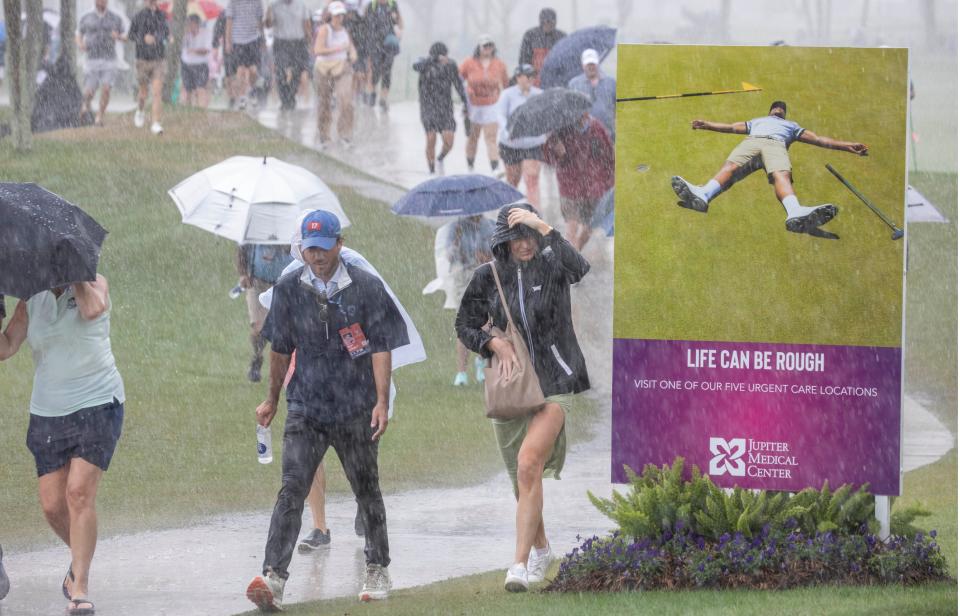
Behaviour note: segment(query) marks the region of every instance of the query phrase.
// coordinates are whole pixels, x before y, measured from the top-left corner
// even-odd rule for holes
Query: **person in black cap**
[[[557,13],[551,8],[545,8],[540,11],[539,18],[539,25],[526,31],[522,39],[519,58],[519,65],[528,64],[534,66],[535,74],[532,85],[540,87],[540,72],[547,54],[558,41],[566,36],[564,32],[557,29]]]
[[[785,230],[798,233],[812,233],[835,217],[838,211],[835,205],[830,204],[808,207],[800,205],[793,188],[790,158],[787,149],[795,141],[848,152],[863,156],[868,155],[868,147],[862,143],[837,140],[829,137],[819,136],[786,119],[787,103],[778,100],[771,104],[768,115],[748,121],[726,124],[696,119],[691,122],[691,129],[749,135],[731,153],[717,174],[703,186],[692,184],[680,176],[673,176],[671,186],[680,199],[679,206],[706,213],[710,202],[722,192],[747,175],[762,168],[766,171],[769,182],[773,185],[776,196],[786,211]]]
[[[456,61],[449,58],[447,46],[441,42],[436,42],[430,48],[428,57],[419,59],[413,66],[414,70],[420,73],[418,87],[421,122],[426,133],[426,156],[430,174],[444,175],[443,160],[453,147],[456,124],[453,110],[452,89],[456,90],[462,102],[465,114],[467,109],[467,96],[459,75]],[[437,132],[442,136],[442,148],[440,153],[436,154],[436,142]]]
[[[455,324],[458,337],[467,348],[486,358],[497,355],[502,370],[509,372],[516,369],[516,355],[511,342],[492,336],[486,326],[488,322],[505,331],[509,320],[502,304],[507,303],[511,317],[527,344],[531,360],[546,403],[530,415],[508,420],[492,420],[496,439],[517,499],[517,531],[516,551],[503,585],[508,592],[525,592],[531,583],[542,582],[553,555],[545,532],[543,516],[543,476],[558,478],[566,455],[565,417],[572,407],[573,396],[590,388],[586,365],[575,334],[571,312],[571,287],[589,272],[590,265],[561,234],[540,218],[529,203],[517,202],[501,207],[491,243],[494,260],[490,265],[477,268],[462,298]],[[502,285],[505,301],[501,301],[494,275],[494,267]]]

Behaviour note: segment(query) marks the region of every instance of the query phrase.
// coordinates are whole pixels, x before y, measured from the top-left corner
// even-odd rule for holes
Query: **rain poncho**
[[[340,258],[346,264],[358,267],[374,275],[382,281],[386,291],[396,306],[406,326],[409,344],[394,349],[391,353],[391,364],[392,370],[411,364],[424,361],[427,357],[421,336],[411,318],[389,285],[374,267],[358,252],[345,246],[341,249]],[[294,260],[283,270],[283,276],[304,266],[303,257],[300,248],[302,241],[300,231],[302,220],[310,212],[304,212],[297,224],[297,231],[291,239],[291,255]],[[273,295],[272,287],[260,295],[259,299],[261,304],[269,310]],[[392,418],[394,400],[396,391],[394,382],[391,378],[389,404],[389,414]]]
[[[474,269],[487,259],[479,260],[477,255],[489,246],[489,241],[495,227],[491,220],[484,218],[475,223],[466,217],[445,224],[437,230],[435,240],[435,254],[436,278],[426,285],[421,293],[426,295],[443,290],[446,296],[444,304],[444,309],[457,309]]]

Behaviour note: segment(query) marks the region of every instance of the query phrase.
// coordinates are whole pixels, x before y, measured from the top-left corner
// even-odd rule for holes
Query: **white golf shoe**
[[[785,226],[786,230],[797,233],[806,233],[825,224],[834,218],[838,212],[838,208],[831,204],[825,204],[813,207],[807,207],[801,206],[801,211],[797,214],[786,219]]]
[[[687,181],[679,176],[673,176],[671,180],[671,187],[680,199],[679,205],[686,208],[699,212],[706,213],[708,209],[708,201],[705,193],[702,188]]]
[[[517,563],[508,569],[503,587],[509,592],[526,592],[529,586],[528,573],[524,563]]]

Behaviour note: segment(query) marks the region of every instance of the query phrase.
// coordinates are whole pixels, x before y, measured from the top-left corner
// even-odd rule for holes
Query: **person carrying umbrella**
[[[528,64],[519,65],[514,74],[516,84],[505,89],[497,102],[499,154],[505,165],[506,181],[514,187],[518,186],[522,175],[525,183],[527,200],[539,211],[539,178],[541,154],[541,147],[546,140],[546,136],[526,137],[511,139],[507,128],[509,119],[518,108],[527,102],[530,97],[541,94],[542,90],[532,85],[531,80],[535,73],[534,68]]]
[[[250,335],[253,353],[247,377],[250,382],[260,382],[263,353],[266,342],[261,335],[262,327],[268,311],[259,303],[259,295],[276,283],[285,267],[293,261],[289,254],[289,246],[283,245],[255,244],[243,244],[238,247],[236,265],[240,277],[239,286],[245,290],[250,326]]]
[[[446,258],[450,264],[449,274],[452,278],[453,295],[448,297],[448,302],[452,301],[451,308],[458,308],[464,293],[475,270],[483,264],[488,262],[494,257],[490,251],[490,242],[494,235],[495,227],[493,221],[480,215],[457,218],[446,233]],[[468,385],[467,362],[470,352],[458,337],[456,345],[457,372],[453,382],[453,386],[464,386]],[[476,382],[482,383],[485,377],[483,371],[484,361],[478,356],[475,361],[474,369]]]
[[[556,28],[557,14],[552,8],[545,8],[540,11],[539,18],[539,25],[526,31],[523,36],[519,56],[519,65],[527,64],[533,66],[535,73],[532,79],[533,85],[540,87],[540,71],[546,57],[555,44],[567,35]]]
[[[110,342],[110,301],[107,280],[99,273],[93,282],[78,282],[42,291],[20,301],[0,338],[0,361],[14,356],[26,340],[33,353],[35,371],[26,444],[35,458],[40,503],[48,524],[70,549],[71,562],[62,586],[63,593],[69,601],[66,613],[70,615],[93,615],[95,607],[89,596],[89,572],[97,541],[96,495],[102,475],[108,468],[122,430],[125,397],[123,381],[117,369]]]
[[[566,237],[575,248],[582,249],[590,237],[592,218],[598,202],[608,190],[614,186],[614,153],[612,144],[606,130],[600,122],[586,111],[574,125],[562,128],[551,134],[543,148],[544,161],[556,168],[560,197],[561,210],[566,226]]]
[[[444,159],[453,146],[456,123],[453,112],[452,89],[456,90],[464,106],[465,114],[468,106],[467,96],[457,70],[457,63],[448,56],[447,46],[441,42],[435,42],[430,48],[428,57],[419,59],[413,66],[414,70],[420,73],[418,88],[421,122],[426,134],[426,156],[430,174],[444,175]],[[440,153],[436,154],[436,141],[437,133],[441,134],[442,146]]]

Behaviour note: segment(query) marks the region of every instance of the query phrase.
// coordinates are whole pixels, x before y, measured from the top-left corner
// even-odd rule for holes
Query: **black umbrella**
[[[592,100],[584,94],[562,88],[551,88],[538,95],[530,97],[527,102],[517,108],[510,117],[507,126],[511,139],[543,135],[575,124],[592,106]]]
[[[24,299],[41,291],[81,281],[95,280],[101,245],[107,233],[97,222],[76,206],[35,184],[0,183],[0,290],[0,294],[8,294]]]
[[[540,72],[540,84],[544,89],[554,87],[565,87],[571,79],[582,73],[581,55],[585,49],[594,49],[598,54],[601,62],[616,45],[616,29],[604,26],[586,28],[573,32],[556,43],[547,55]]]

